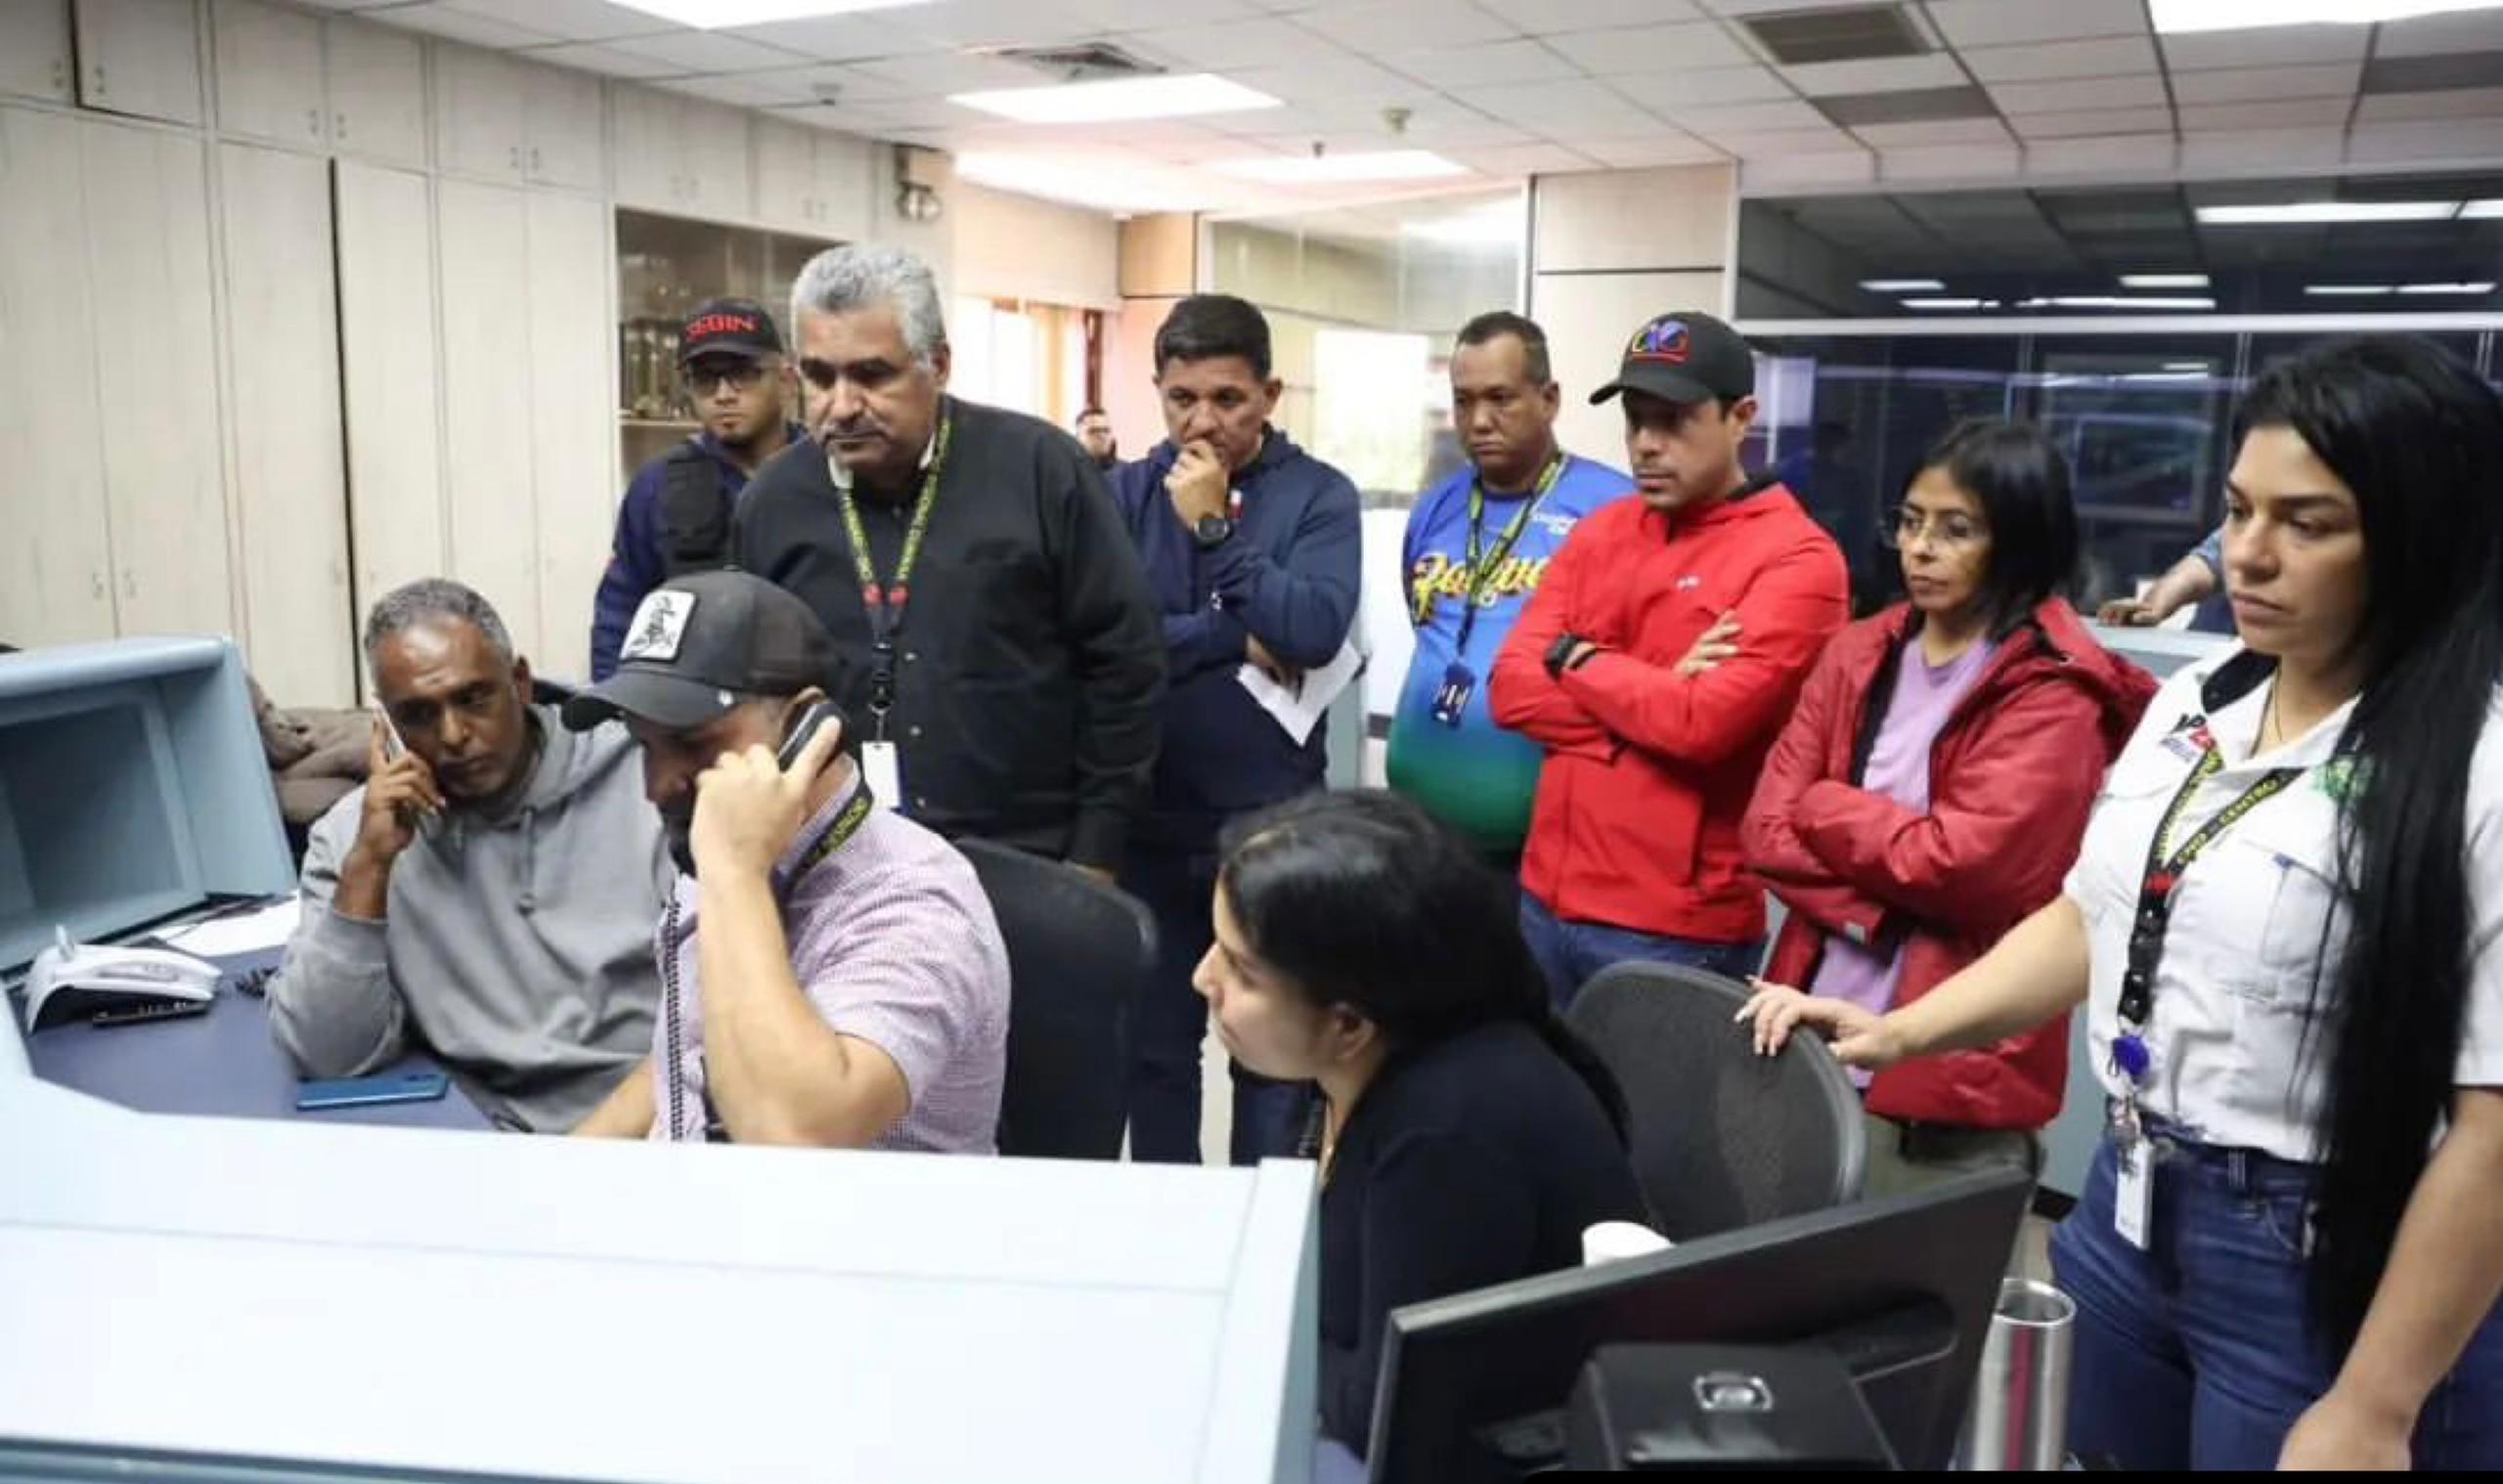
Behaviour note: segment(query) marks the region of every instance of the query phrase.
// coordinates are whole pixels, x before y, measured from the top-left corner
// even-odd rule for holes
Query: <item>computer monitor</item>
[[[1857,1203],[1698,1240],[1655,1255],[1547,1275],[1394,1310],[1386,1334],[1368,1460],[1375,1484],[1447,1484],[1455,1480],[1508,1477],[1561,1457],[1561,1413],[1582,1365],[1602,1343],[1825,1343],[1844,1358],[1902,1466],[1934,1470],[1948,1463],[2032,1181],[2019,1171],[1970,1175],[1918,1195]]]

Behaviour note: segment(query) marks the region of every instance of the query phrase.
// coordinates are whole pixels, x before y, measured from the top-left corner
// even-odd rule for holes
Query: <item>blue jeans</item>
[[[1762,939],[1741,943],[1710,942],[1652,935],[1596,924],[1562,921],[1526,890],[1520,895],[1520,929],[1549,988],[1557,1010],[1561,1013],[1591,977],[1612,964],[1629,961],[1658,962],[1703,969],[1742,981],[1760,969],[1764,946]]]
[[[2128,1244],[2114,1229],[2117,1155],[2108,1139],[2092,1162],[2085,1193],[2051,1240],[2056,1283],[2078,1305],[2068,1433],[2071,1452],[2090,1466],[2107,1462],[2131,1470],[2273,1470],[2288,1431],[2335,1378],[2339,1357],[2326,1354],[2307,1322],[2304,1257],[2314,1170],[2255,1152],[2158,1142],[2148,1251]],[[2421,1414],[2412,1448],[2417,1468],[2503,1468],[2503,1308],[2489,1314]]]
[[[1158,962],[1133,1008],[1131,1063],[1126,1079],[1130,1157],[1138,1162],[1201,1163],[1202,1061],[1208,1015],[1207,1003],[1192,986],[1193,973],[1212,942],[1212,902],[1217,861],[1213,851],[1159,851],[1134,849],[1120,885],[1150,908],[1158,928]],[[1229,1063],[1234,1095],[1230,1161],[1240,1165],[1294,1155],[1308,1102],[1308,1084],[1278,1082]]]

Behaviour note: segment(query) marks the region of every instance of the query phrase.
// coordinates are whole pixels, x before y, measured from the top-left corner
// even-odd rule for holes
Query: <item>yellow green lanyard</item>
[[[1531,492],[1498,537],[1493,549],[1481,552],[1485,500],[1482,478],[1472,478],[1469,505],[1469,533],[1463,565],[1470,579],[1454,653],[1465,655],[1478,611],[1492,586],[1495,575],[1522,536],[1532,515],[1559,479],[1565,460],[1560,451],[1552,456]],[[1419,595],[1416,622],[1421,625],[1430,619],[1435,597],[1427,591]]]
[[[837,494],[871,632],[873,660],[869,711],[881,722],[894,704],[896,682],[895,638],[901,626],[909,595],[909,584],[932,517],[951,439],[952,418],[943,414],[937,430],[933,452],[905,536],[895,574],[890,582],[879,581],[852,488],[839,486]]]

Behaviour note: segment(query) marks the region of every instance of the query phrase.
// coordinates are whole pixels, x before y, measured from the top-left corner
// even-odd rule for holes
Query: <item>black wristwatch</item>
[[[1543,661],[1544,667],[1552,679],[1559,677],[1574,651],[1586,641],[1581,636],[1565,632],[1552,644]]]
[[[1194,526],[1193,533],[1197,545],[1203,549],[1210,549],[1222,544],[1234,533],[1234,523],[1224,516],[1211,514],[1200,517]]]

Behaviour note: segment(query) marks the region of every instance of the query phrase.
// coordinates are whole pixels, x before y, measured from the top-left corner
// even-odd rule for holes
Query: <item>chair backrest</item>
[[[1613,1071],[1627,1100],[1632,1161],[1660,1232],[1680,1242],[1857,1200],[1865,1168],[1866,1141],[1859,1099],[1846,1071],[1814,1035],[1794,1036],[1778,1056],[1762,1059],[1734,1018],[1748,996],[1735,981],[1702,970],[1631,961],[1603,970],[1581,988],[1565,1018]]]
[[[1156,959],[1155,925],[1148,909],[1127,895],[1066,864],[981,840],[960,840],[956,846],[973,865],[996,915],[1010,962],[1012,992],[999,1143],[1003,1156],[1118,1159],[1124,1135],[1129,1011]]]

